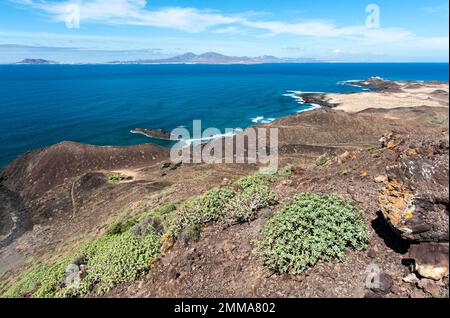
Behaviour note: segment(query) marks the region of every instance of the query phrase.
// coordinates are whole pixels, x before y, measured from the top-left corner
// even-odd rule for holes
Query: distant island
[[[313,62],[318,61],[313,59],[299,58],[280,58],[273,56],[245,57],[229,56],[214,52],[209,52],[198,55],[190,52],[184,54],[164,59],[124,61],[112,61],[108,64],[255,64],[278,63],[296,63]]]
[[[33,58],[27,58],[19,62],[13,63],[14,64],[29,64],[33,65],[52,64],[224,64],[222,65],[231,64],[255,64],[286,63],[296,63],[319,62],[322,61],[310,58],[282,58],[266,55],[255,57],[239,56],[229,56],[214,52],[209,52],[201,54],[195,54],[190,52],[184,54],[162,59],[150,59],[128,60],[118,60],[101,63],[74,63],[58,62],[50,60]]]
[[[32,59],[28,58],[14,64],[59,64],[59,63],[54,61],[42,59]]]

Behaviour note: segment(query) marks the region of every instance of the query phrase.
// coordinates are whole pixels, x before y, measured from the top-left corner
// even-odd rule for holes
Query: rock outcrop
[[[414,269],[423,277],[430,278],[435,280],[439,280],[444,277],[448,275],[449,271],[449,243],[423,243],[421,244],[413,245],[409,251],[409,257],[415,260]]]
[[[406,139],[394,133],[387,133],[381,140],[383,146],[395,152],[398,156],[395,164],[387,167],[388,182],[379,197],[380,208],[384,217],[392,227],[400,236],[413,244],[409,252],[410,257],[415,261],[415,269],[421,276],[438,280],[448,275],[449,207],[449,144],[448,135],[437,135],[432,138],[424,138]]]
[[[142,134],[150,138],[152,138],[164,140],[169,140],[171,139],[171,135],[169,131],[162,129],[148,129],[140,128],[136,128],[130,131],[133,133]]]
[[[379,199],[382,213],[386,219],[405,239],[420,242],[448,242],[449,235],[448,231],[449,183],[449,151],[448,139],[436,137],[436,139],[419,140],[414,144],[405,142],[401,137],[392,135],[387,142],[383,141],[386,147],[393,149],[398,153],[399,157],[396,164],[386,168],[389,181]]]

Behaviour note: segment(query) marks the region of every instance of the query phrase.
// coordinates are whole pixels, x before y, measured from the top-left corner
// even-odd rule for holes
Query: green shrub
[[[255,174],[240,179],[235,183],[243,189],[242,195],[243,197],[243,201],[247,201],[247,205],[248,203],[252,209],[258,209],[272,205],[278,201],[277,197],[275,193],[271,191],[269,186],[273,176],[269,175],[261,174]]]
[[[257,173],[247,176],[243,177],[239,179],[235,182],[235,184],[244,190],[250,189],[263,186],[267,186],[268,187],[270,182],[273,178],[273,175],[269,174],[263,174]]]
[[[108,173],[107,174],[107,179],[108,183],[113,184],[117,184],[121,182],[129,179],[130,178],[120,173],[114,172],[110,172]]]
[[[171,212],[176,210],[176,205],[172,203],[167,203],[169,204],[165,204],[158,208],[153,211],[152,213],[156,215],[165,215]]]
[[[328,159],[326,155],[323,155],[321,156],[317,159],[315,164],[319,167],[325,165],[328,161]]]
[[[125,232],[135,225],[138,221],[136,218],[132,218],[125,221],[118,222],[113,224],[107,229],[106,234],[107,235],[117,235]]]
[[[433,116],[431,119],[431,123],[439,125],[441,125],[447,122],[448,124],[449,118],[446,116]]]
[[[246,203],[251,209],[256,210],[273,205],[273,204],[277,203],[278,199],[276,194],[270,190],[268,186],[262,186],[258,187],[250,188],[244,190],[241,195]]]
[[[182,228],[193,225],[203,225],[215,221],[219,221],[223,219],[226,205],[237,194],[234,190],[227,188],[215,188],[202,195],[188,199],[180,208],[177,215],[178,217],[177,221],[179,222]]]
[[[201,234],[201,230],[200,226],[196,225],[190,225],[182,230],[179,236],[179,239],[181,243],[185,246],[189,244],[190,242],[199,240]]]
[[[87,275],[83,278],[79,293],[82,295],[86,294],[94,288],[98,294],[106,293],[118,283],[129,282],[135,280],[139,273],[149,268],[151,264],[154,260],[160,249],[160,235],[152,232],[141,238],[134,235],[131,230],[114,236],[105,236],[88,245],[81,253],[86,260]]]
[[[239,223],[251,221],[256,217],[258,210],[275,204],[278,200],[276,194],[270,190],[269,185],[273,177],[272,175],[260,174],[249,175],[236,181],[236,185],[242,188],[242,192],[240,192],[228,202],[225,208],[225,222],[229,224]]]
[[[289,164],[284,167],[278,170],[280,171],[277,172],[277,176],[281,178],[286,178],[288,177],[294,172],[295,168],[292,164]]]
[[[367,150],[370,152],[376,150],[377,148],[377,146],[373,144],[371,144],[367,146]]]
[[[344,261],[344,249],[349,246],[358,249],[364,249],[368,239],[365,228],[364,221],[360,218],[360,214],[350,202],[346,201],[335,195],[320,195],[308,193],[302,193],[297,195],[265,224],[260,233],[260,240],[256,242],[256,251],[262,258],[264,262],[269,268],[281,272],[287,272],[295,275],[300,274],[309,267],[313,266],[320,260],[329,261],[334,258]]]
[[[164,218],[157,216],[146,216],[138,223],[134,226],[133,227],[131,231],[135,237],[144,237],[148,235],[152,232],[156,233],[160,235],[164,234],[165,230]]]
[[[145,223],[137,217],[125,222],[115,224],[103,235],[94,241],[86,244],[79,248],[75,253],[62,257],[50,265],[37,265],[25,274],[1,294],[2,297],[21,297],[25,296],[40,297],[63,297],[84,296],[94,290],[99,294],[106,292],[119,283],[132,281],[136,279],[139,274],[150,267],[160,250],[160,234],[154,230],[155,223],[150,222],[148,218],[144,218]],[[70,263],[81,263],[87,269],[86,274],[81,281],[81,285],[77,288],[68,288],[64,286],[65,270]],[[136,235],[133,230],[138,225],[146,228]]]
[[[52,263],[32,267],[31,269],[27,271],[24,275],[2,292],[1,297],[27,297],[32,296],[42,298],[53,297],[55,292],[59,289],[63,281],[66,267],[69,263],[69,257],[63,257]]]
[[[248,203],[248,198],[245,198],[241,193],[230,200],[227,204],[225,208],[225,216],[224,223],[231,225],[232,224],[241,223],[250,221],[255,218],[257,211],[252,208]]]

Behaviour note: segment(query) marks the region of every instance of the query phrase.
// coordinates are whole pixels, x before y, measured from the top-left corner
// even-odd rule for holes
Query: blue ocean
[[[364,63],[356,64],[312,63],[305,64],[225,65],[0,65],[0,168],[18,156],[28,151],[66,140],[99,145],[127,145],[158,141],[152,140],[142,135],[129,133],[132,128],[162,128],[170,130],[179,126],[191,127],[194,119],[202,119],[202,127],[231,128],[244,128],[253,124],[268,122],[276,118],[310,108],[310,106],[300,104],[293,96],[293,91],[324,92],[349,92],[361,89],[340,84],[341,81],[363,79],[373,76],[399,80],[431,80],[448,81],[449,63]]]

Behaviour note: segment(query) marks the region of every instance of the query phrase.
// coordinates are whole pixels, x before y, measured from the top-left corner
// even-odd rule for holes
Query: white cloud
[[[69,5],[78,5],[80,9],[80,16],[81,22],[98,22],[116,24],[151,26],[158,27],[176,29],[188,32],[200,32],[205,30],[210,27],[225,24],[229,24],[241,21],[241,18],[229,16],[225,16],[210,10],[200,10],[193,8],[172,7],[155,10],[150,10],[146,9],[147,0],[72,0],[61,2],[54,2],[34,0],[15,0],[19,3],[45,12],[53,17],[56,21],[65,21],[67,14],[67,9]]]
[[[235,26],[229,26],[227,27],[214,30],[215,33],[222,34],[234,34],[241,33],[242,31],[241,29]]]
[[[273,36],[284,34],[307,37],[316,37],[324,39],[344,39],[354,41],[363,46],[373,46],[379,44],[392,44],[396,45],[400,43],[417,46],[423,45],[428,48],[435,46],[440,49],[448,42],[448,36],[443,38],[429,38],[419,37],[405,29],[391,28],[369,29],[362,25],[338,26],[332,21],[319,20],[290,23],[291,22],[262,20],[258,14],[241,13],[233,15],[227,15],[216,11],[182,7],[173,7],[153,9],[149,8],[152,2],[145,0],[69,0],[61,2],[38,0],[12,0],[18,3],[47,13],[54,19],[58,21],[65,21],[67,6],[75,4],[80,6],[81,23],[86,22],[147,26],[180,30],[193,33],[197,32],[210,31],[217,33],[235,33],[247,29],[264,32],[258,35]]]

